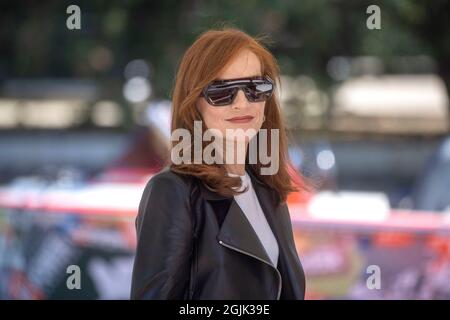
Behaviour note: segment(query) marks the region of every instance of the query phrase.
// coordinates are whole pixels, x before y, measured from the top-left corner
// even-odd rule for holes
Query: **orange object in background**
[[[441,255],[450,257],[450,244],[448,240],[448,238],[437,235],[430,235],[427,239],[427,246],[439,253]]]
[[[301,191],[297,192],[293,192],[288,195],[287,200],[288,204],[304,204],[308,203],[311,198],[313,195],[314,194],[310,193],[304,191]]]
[[[391,247],[400,247],[407,246],[414,242],[415,238],[413,234],[408,233],[392,232],[379,232],[375,234],[374,233],[373,240],[374,245],[378,246]]]

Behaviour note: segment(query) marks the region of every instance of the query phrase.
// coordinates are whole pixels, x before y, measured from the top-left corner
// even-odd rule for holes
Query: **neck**
[[[227,172],[234,174],[241,175],[241,176],[245,175],[245,164],[225,164],[225,169],[226,167]]]
[[[225,167],[227,171],[228,172],[234,174],[241,175],[241,176],[245,175],[245,162],[248,144],[246,140],[243,145],[234,141],[235,142],[231,144],[225,143],[225,150],[224,155],[225,157],[229,148],[233,148],[230,150],[233,150],[234,158],[232,163],[227,163],[225,160]]]
[[[248,141],[246,141],[242,144],[235,141],[232,142],[225,140],[223,142],[223,148],[220,156],[228,173],[236,174],[241,176],[245,175],[245,161],[247,153]],[[235,159],[230,159],[230,162],[227,162],[228,160],[226,156],[228,154],[233,154]]]

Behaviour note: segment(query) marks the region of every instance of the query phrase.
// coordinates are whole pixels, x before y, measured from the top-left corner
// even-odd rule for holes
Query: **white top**
[[[228,173],[229,176],[239,176],[242,182],[242,186],[239,190],[244,190],[248,184],[249,188],[245,193],[234,196],[234,199],[242,210],[252,226],[271,260],[274,266],[277,267],[279,249],[277,241],[272,231],[258,200],[257,196],[252,185],[251,179],[246,171],[245,175],[241,176],[236,174]]]

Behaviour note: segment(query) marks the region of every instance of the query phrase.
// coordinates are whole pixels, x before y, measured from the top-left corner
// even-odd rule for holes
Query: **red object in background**
[[[299,191],[290,193],[287,198],[287,202],[293,204],[299,204],[303,205],[309,202],[314,194],[312,188],[299,173],[292,165],[288,165],[288,172],[291,177],[293,185],[297,187]]]
[[[301,191],[297,192],[293,192],[288,195],[287,200],[288,204],[307,204],[310,200],[312,198],[313,194],[305,191]]]
[[[129,168],[162,168],[165,164],[166,159],[169,155],[168,145],[162,136],[158,133],[157,129],[149,127],[138,127],[133,133],[130,138],[131,142],[129,148],[125,151],[124,155],[114,162],[110,167]]]
[[[375,233],[373,237],[374,245],[388,247],[402,247],[410,245],[414,242],[415,238],[413,234],[409,233],[391,232],[379,232]]]

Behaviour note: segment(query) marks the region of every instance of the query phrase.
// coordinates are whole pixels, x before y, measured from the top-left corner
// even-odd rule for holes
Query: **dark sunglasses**
[[[272,95],[274,87],[274,82],[269,76],[258,76],[256,77],[219,80],[214,81],[204,88],[200,96],[203,96],[210,105],[215,106],[224,106],[232,104],[237,95],[239,89],[242,89],[249,102],[258,102],[267,101]]]

